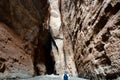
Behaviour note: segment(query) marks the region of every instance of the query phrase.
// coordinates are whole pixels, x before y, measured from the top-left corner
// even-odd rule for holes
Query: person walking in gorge
[[[69,74],[65,71],[62,77],[62,80],[68,80],[69,78]]]

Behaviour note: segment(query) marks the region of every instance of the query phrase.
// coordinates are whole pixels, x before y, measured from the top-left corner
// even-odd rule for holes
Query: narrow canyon
[[[11,80],[14,79],[24,79],[39,76],[49,75],[53,74],[58,76],[63,75],[66,71],[70,76],[92,80],[108,80],[117,79],[120,75],[120,0],[0,0],[0,80],[3,79]],[[55,79],[58,80],[60,79]]]

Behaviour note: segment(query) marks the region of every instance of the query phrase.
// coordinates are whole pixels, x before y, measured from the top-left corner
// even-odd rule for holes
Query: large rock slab
[[[7,78],[22,77],[22,78],[29,77],[34,75],[34,69],[32,57],[29,53],[26,52],[25,48],[24,43],[13,31],[8,28],[8,26],[0,22],[0,79],[3,78]]]

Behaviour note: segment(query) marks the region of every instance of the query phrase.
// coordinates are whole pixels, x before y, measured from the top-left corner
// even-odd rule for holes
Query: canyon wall
[[[118,76],[120,76],[120,63],[119,65],[120,59],[120,1],[118,0],[61,0],[62,3],[61,6],[62,17],[64,37],[64,48],[67,55],[71,55],[72,54],[74,55],[74,59],[78,73],[78,76],[81,77],[89,78],[94,79],[103,78],[110,79],[115,78]]]
[[[48,74],[50,74],[54,72],[54,62],[53,58],[50,54],[51,48],[51,39],[50,34],[46,28],[47,24],[46,20],[48,19],[48,10],[49,4],[47,0],[4,0],[0,0],[0,43],[0,78],[3,77],[5,77],[5,75],[8,77],[31,77],[35,75]]]
[[[120,74],[120,63],[119,65],[120,59],[120,0],[55,0],[15,0],[0,0],[0,78],[23,78],[30,77],[38,75],[53,74],[63,74],[66,70],[71,76],[77,76],[92,79],[98,79],[103,78],[110,79],[117,78]]]

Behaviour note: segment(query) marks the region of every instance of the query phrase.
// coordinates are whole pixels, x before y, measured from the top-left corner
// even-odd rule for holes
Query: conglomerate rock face
[[[118,76],[120,76],[120,1],[118,0],[61,0],[62,2],[61,8],[62,14],[63,27],[64,37],[64,45],[66,53],[67,54],[74,54],[74,59],[78,73],[78,76],[82,77],[91,78],[105,78],[110,79],[115,78]]]

